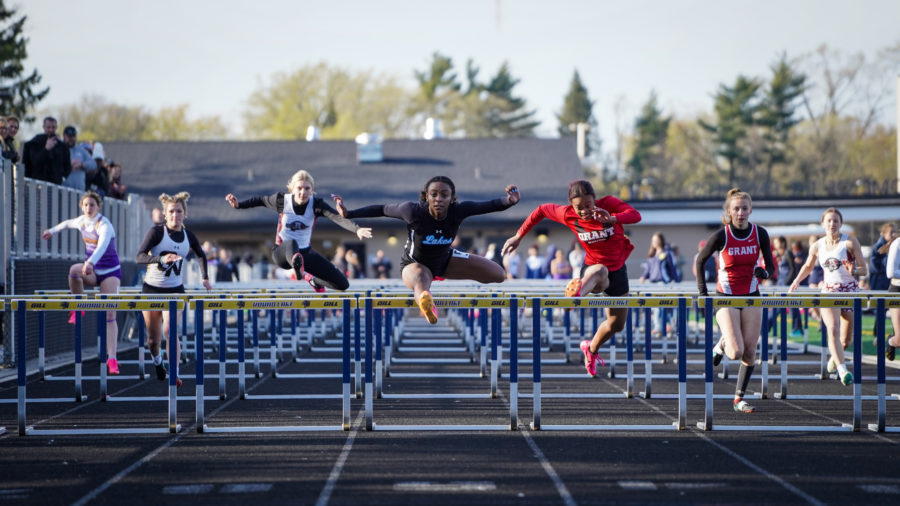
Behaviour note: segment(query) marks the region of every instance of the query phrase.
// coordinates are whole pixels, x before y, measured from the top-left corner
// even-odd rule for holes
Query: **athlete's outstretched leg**
[[[430,269],[422,264],[416,263],[412,263],[403,268],[401,275],[404,282],[407,287],[413,290],[414,294],[414,299],[429,323],[433,324],[437,323],[437,313],[435,309],[430,291],[433,275]]]

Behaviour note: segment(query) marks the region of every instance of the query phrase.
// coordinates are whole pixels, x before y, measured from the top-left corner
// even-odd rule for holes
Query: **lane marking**
[[[222,487],[219,491],[219,493],[229,494],[240,493],[256,493],[267,492],[272,489],[273,483],[235,483],[233,484],[228,484]]]
[[[206,494],[212,491],[215,486],[212,484],[189,484],[185,485],[171,485],[163,488],[162,493],[166,495],[199,495]]]
[[[92,501],[109,488],[140,467],[151,460],[160,453],[182,439],[186,435],[192,433],[196,427],[196,421],[193,424],[176,434],[169,440],[134,463],[113,476],[105,482],[100,485],[72,504],[72,506],[82,506]],[[209,413],[208,416],[212,416],[226,408],[241,398],[238,396],[234,396],[217,408]],[[248,393],[265,383],[274,376],[267,375],[246,390]],[[285,368],[289,363],[285,363],[278,370]],[[144,383],[137,383],[140,385]]]
[[[688,430],[695,435],[710,444],[737,460],[746,466],[798,496],[810,504],[817,506],[825,506],[825,503],[808,494],[780,477],[766,470],[739,454],[712,439],[704,433],[689,427]],[[656,406],[650,403],[645,399],[638,397],[637,400],[647,406],[654,411],[675,422],[677,420]],[[620,386],[614,384],[610,379],[603,378],[603,381],[624,393]]]
[[[497,488],[495,483],[491,481],[481,482],[475,482],[467,481],[442,483],[423,481],[413,481],[409,482],[398,482],[394,484],[393,489],[400,491],[427,492],[482,492],[493,491]]]
[[[881,494],[900,495],[900,486],[896,485],[880,484],[861,484],[856,487],[863,491],[874,494]]]
[[[621,488],[625,490],[632,491],[653,491],[658,490],[656,486],[653,482],[649,481],[619,481],[618,483]]]
[[[364,410],[360,410],[342,450],[331,471],[323,489],[320,494],[316,502],[316,506],[326,506],[330,498],[354,443],[363,420],[364,416]]]

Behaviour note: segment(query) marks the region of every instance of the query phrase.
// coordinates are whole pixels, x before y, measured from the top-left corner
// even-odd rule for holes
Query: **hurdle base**
[[[698,422],[697,426],[705,430],[720,431],[743,431],[766,432],[852,432],[852,426],[845,424],[838,426],[783,426],[779,425],[765,426],[743,425],[726,425],[716,424],[710,429],[705,429],[705,422]]]
[[[579,425],[561,424],[551,425],[541,424],[540,430],[556,430],[563,431],[586,430],[626,431],[666,431],[677,430],[677,422],[672,424],[656,425],[590,425],[592,424]]]
[[[370,430],[375,431],[506,431],[517,430],[507,423],[507,425],[384,425],[374,424]]]
[[[885,426],[880,432],[891,433],[900,433],[900,426]],[[869,424],[868,429],[874,432],[879,432],[879,430],[878,424]]]
[[[154,428],[129,428],[115,429],[111,428],[105,429],[35,429],[32,427],[26,427],[25,435],[40,436],[90,435],[110,435],[133,434],[167,434],[171,432],[168,427]],[[181,424],[177,424],[174,432],[180,432],[182,428]]]
[[[323,425],[319,426],[309,425],[311,426],[247,426],[225,427],[214,427],[204,426],[204,432],[209,433],[249,433],[260,432],[264,433],[281,432],[312,432],[335,431],[343,431],[347,430],[342,425],[328,426]]]

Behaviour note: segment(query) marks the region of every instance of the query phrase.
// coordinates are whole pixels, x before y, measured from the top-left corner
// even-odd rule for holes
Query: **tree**
[[[351,139],[363,132],[376,132],[386,137],[407,137],[413,130],[413,120],[409,112],[414,99],[414,93],[400,85],[397,77],[387,74],[376,75],[371,71],[353,71],[321,63],[302,67],[290,73],[278,73],[273,76],[270,84],[262,86],[250,96],[243,114],[245,136],[251,139],[275,139],[292,140],[303,139],[309,126],[320,127],[322,139]]]
[[[540,121],[534,120],[536,110],[527,111],[525,100],[513,95],[513,89],[521,81],[511,75],[508,63],[504,61],[496,75],[492,77],[484,89],[493,97],[502,99],[493,106],[488,108],[488,114],[486,118],[493,137],[516,137],[533,136],[535,127],[539,126]]]
[[[765,129],[763,136],[765,141],[766,169],[764,182],[767,186],[772,181],[772,172],[774,165],[786,163],[789,144],[789,135],[792,128],[800,121],[796,116],[796,112],[799,105],[798,101],[806,89],[806,75],[795,70],[787,60],[787,56],[783,53],[779,60],[770,67],[772,71],[772,79],[765,91],[759,122]]]
[[[594,103],[589,96],[587,88],[583,84],[577,69],[573,75],[568,92],[564,98],[562,111],[556,115],[559,124],[557,130],[561,137],[569,137],[576,134],[576,129],[572,126],[582,123],[587,124],[589,128],[589,133],[585,150],[586,157],[595,151],[599,151],[600,141],[599,137],[596,133],[597,129],[597,121],[592,112]]]
[[[626,166],[631,173],[630,179],[633,187],[641,186],[645,177],[650,176],[652,172],[662,172],[663,168],[661,167],[664,157],[668,129],[671,117],[664,117],[658,106],[656,94],[654,90],[641,110],[640,114],[635,122],[635,134],[632,144],[632,153]]]
[[[78,103],[59,106],[57,114],[65,123],[77,126],[80,140],[119,141],[188,141],[222,139],[227,137],[227,128],[218,116],[204,117],[193,120],[188,118],[189,108],[187,104],[164,108],[155,113],[140,106],[130,106],[113,103],[98,95],[84,95]]]
[[[760,102],[758,94],[761,84],[759,80],[740,75],[733,86],[721,85],[715,97],[714,108],[717,121],[715,125],[699,120],[702,127],[713,133],[716,145],[716,153],[727,161],[728,182],[732,184],[736,183],[738,170],[742,168],[750,170],[752,158],[747,148],[746,142],[750,133],[749,129],[757,123],[757,116],[760,109]],[[744,176],[749,179],[749,170]]]
[[[37,89],[42,79],[36,68],[26,76],[23,62],[27,57],[27,46],[28,39],[23,36],[23,30],[27,16],[17,17],[17,9],[7,7],[4,1],[0,0],[0,25],[4,27],[0,31],[0,109],[6,113],[16,115],[26,122],[33,122],[35,117],[29,114],[36,104],[46,97],[49,91],[49,86],[41,90]]]
[[[449,94],[459,92],[461,87],[457,80],[457,76],[453,71],[453,64],[452,59],[437,52],[432,54],[432,60],[428,69],[424,71],[413,71],[419,85],[419,89],[424,100],[424,107],[421,112],[431,116],[441,116],[444,112],[444,106]]]

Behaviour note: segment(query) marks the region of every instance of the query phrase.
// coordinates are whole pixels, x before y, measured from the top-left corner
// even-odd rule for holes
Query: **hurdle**
[[[887,337],[886,332],[885,308],[900,308],[900,297],[880,297],[870,301],[870,305],[876,307],[876,339],[877,369],[876,379],[877,383],[877,419],[876,423],[868,425],[868,430],[876,432],[900,432],[900,426],[887,426],[886,417],[886,363],[885,350]]]
[[[508,425],[438,425],[434,424],[408,425],[377,425],[374,418],[375,378],[380,375],[381,370],[374,364],[373,348],[378,342],[374,331],[375,311],[393,308],[416,307],[413,297],[399,298],[379,298],[367,297],[360,299],[365,311],[365,403],[364,408],[366,430],[371,431],[380,430],[384,431],[413,430],[426,431],[487,430],[516,430],[518,426],[518,370],[517,355],[518,299],[514,297],[508,298],[478,298],[434,297],[435,307],[454,308],[487,308],[496,309],[509,308],[511,321],[510,330],[511,353],[510,370],[510,397],[509,416],[510,420]],[[495,398],[497,394],[497,380],[499,376],[499,359],[496,346],[492,346],[491,391],[486,394],[470,394],[460,393],[438,394],[382,394],[382,398],[425,398],[432,399],[455,398]],[[496,342],[498,336],[492,336],[492,342]]]
[[[862,299],[846,297],[787,298],[757,297],[704,297],[699,300],[703,307],[713,309],[723,307],[762,307],[764,312],[766,308],[805,307],[834,307],[854,309],[854,334],[858,337],[854,340],[853,357],[853,392],[852,396],[842,395],[788,395],[788,358],[785,332],[781,333],[780,391],[774,395],[776,399],[806,399],[831,400],[852,399],[852,424],[844,423],[838,426],[830,425],[802,425],[794,426],[772,425],[723,425],[714,423],[712,350],[713,344],[712,325],[713,311],[706,311],[705,368],[705,398],[704,421],[696,423],[700,430],[765,431],[854,432],[860,431],[862,406],[861,383],[861,333],[861,321]],[[781,325],[786,329],[786,320],[782,319]],[[767,361],[763,359],[761,363],[765,369]],[[764,344],[763,350],[768,350]],[[763,376],[765,382],[768,376]]]
[[[686,298],[677,298],[678,322],[678,342],[677,350],[679,377],[678,408],[678,420],[671,424],[649,425],[629,425],[565,424],[548,425],[542,423],[541,388],[540,310],[547,307],[560,308],[595,307],[600,308],[627,308],[672,307],[672,299],[668,298],[618,297],[614,298],[600,297],[589,297],[585,298],[531,298],[533,327],[533,417],[531,428],[535,430],[680,430],[686,429],[686,365],[685,361],[686,325]],[[622,397],[624,394],[604,394],[600,393],[572,394],[558,393],[542,395],[546,397],[581,398],[599,398]],[[629,351],[632,347],[632,343],[627,341],[626,347]],[[631,332],[626,332],[626,339],[630,338]]]
[[[170,332],[168,342],[168,355],[170,371],[176,370],[176,361],[175,352],[178,338],[177,323],[174,317],[178,309],[185,307],[182,300],[161,301],[133,300],[97,300],[93,301],[81,300],[29,300],[23,299],[12,301],[12,309],[16,312],[17,372],[18,400],[18,432],[19,436],[32,435],[124,434],[139,434],[168,432],[175,433],[182,428],[177,422],[177,391],[175,374],[169,374],[169,393],[168,428],[118,428],[39,430],[26,424],[27,386],[26,355],[26,310],[63,311],[74,310],[76,317],[76,375],[79,379],[76,385],[76,399],[81,398],[80,383],[81,364],[80,359],[80,311],[100,311],[115,310],[168,310],[170,315]],[[104,337],[101,341],[100,363],[101,399],[106,399],[106,342]],[[105,325],[101,326],[105,334]]]
[[[195,313],[195,331],[198,361],[196,372],[197,393],[196,398],[196,419],[198,432],[223,433],[256,432],[291,432],[336,430],[347,431],[350,427],[350,328],[351,310],[356,308],[356,301],[351,298],[338,299],[289,298],[275,297],[265,299],[234,299],[230,300],[214,299],[196,299],[191,302],[191,307]],[[247,395],[244,383],[245,375],[243,356],[240,349],[243,345],[243,310],[261,310],[308,309],[317,308],[341,309],[343,314],[342,394],[317,394]],[[203,348],[204,346],[203,313],[205,309],[214,310],[238,310],[239,350],[239,395],[241,399],[342,399],[342,419],[340,424],[335,426],[321,425],[247,426],[221,427],[212,427],[206,424],[203,392],[204,388]],[[278,375],[282,378],[295,377],[322,377],[322,375]]]

